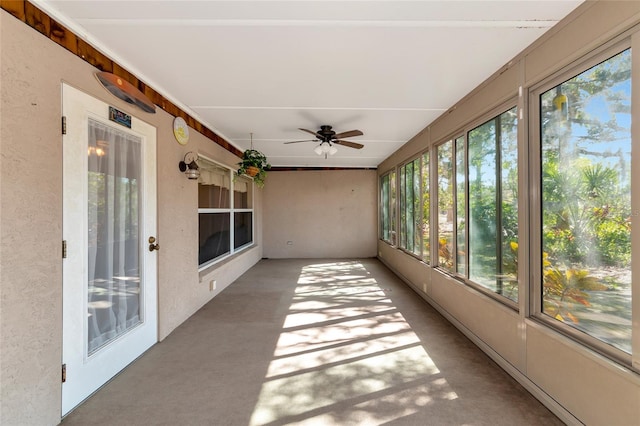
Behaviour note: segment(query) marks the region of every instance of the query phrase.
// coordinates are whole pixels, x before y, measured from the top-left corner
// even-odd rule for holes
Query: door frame
[[[148,250],[147,237],[157,236],[157,136],[155,127],[135,117],[131,117],[131,130],[109,120],[109,104],[62,82],[63,114],[66,118],[66,133],[63,137],[63,238],[66,242],[68,256],[63,259],[63,322],[62,361],[66,368],[66,381],[62,383],[62,416],[67,414],[124,368],[158,341],[157,252]],[[140,208],[141,229],[139,233],[140,279],[143,290],[140,302],[141,322],[91,355],[87,355],[87,260],[88,256],[87,207],[88,186],[87,179],[87,156],[88,122],[89,117],[110,126],[141,137],[142,174],[139,192],[141,197]]]

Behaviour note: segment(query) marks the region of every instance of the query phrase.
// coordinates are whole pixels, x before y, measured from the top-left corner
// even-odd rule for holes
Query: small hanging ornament
[[[568,114],[568,99],[566,95],[561,92],[560,85],[556,89],[556,95],[553,100],[554,109],[559,116],[562,121],[567,121],[569,117]]]

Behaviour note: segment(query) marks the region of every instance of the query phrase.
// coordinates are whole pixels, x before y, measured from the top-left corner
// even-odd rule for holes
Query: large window
[[[438,241],[438,265],[446,270],[454,272],[454,209],[453,145],[453,141],[448,141],[436,147],[437,153],[437,178],[438,186],[437,190],[438,202],[438,208],[437,225],[438,233],[437,237]]]
[[[631,353],[631,219],[632,215],[631,202],[631,50],[625,50],[553,87],[540,89],[538,96],[540,119],[541,216],[540,291],[542,316],[562,327],[578,330],[593,338],[622,352]]]
[[[422,258],[426,263],[430,263],[430,206],[430,190],[429,175],[430,177],[429,168],[430,167],[429,160],[429,152],[427,151],[422,156],[422,232],[422,239],[423,245]]]
[[[517,302],[518,292],[517,267],[518,229],[517,218],[517,121],[515,107],[466,132],[466,136],[461,136],[437,145],[438,217],[438,262],[440,267],[472,283]]]
[[[203,267],[242,248],[253,242],[253,222],[252,193],[253,183],[250,179],[243,177],[237,177],[234,182],[232,170],[201,158],[197,161],[200,169],[200,176],[198,182],[199,243],[199,266]]]
[[[455,141],[456,171],[456,198],[455,200],[456,210],[456,270],[460,275],[465,275],[467,270],[466,265],[467,260],[466,251],[466,200],[467,196],[466,189],[466,149],[464,137],[457,137]]]
[[[429,181],[429,152],[425,153],[411,161],[399,167],[398,174],[399,193],[397,198],[399,214],[399,231],[398,238],[396,242],[396,172],[392,171],[380,177],[380,231],[381,239],[399,247],[429,263],[430,259],[430,204]]]
[[[388,242],[394,246],[396,243],[396,174],[394,170],[381,177],[380,188],[380,209],[381,239]]]
[[[517,302],[518,291],[517,278],[517,260],[516,256],[518,244],[517,204],[517,126],[516,107],[484,123],[468,132],[468,165],[467,169],[468,184],[469,226],[468,239],[469,255],[468,276],[471,281]]]
[[[512,103],[488,119],[478,120],[444,141],[437,141],[419,156],[398,167],[400,248],[474,288],[513,308],[522,307],[518,295],[526,295],[532,318],[636,369],[640,356],[632,350],[640,345],[640,338],[632,332],[640,314],[632,311],[632,223],[640,214],[638,191],[632,184],[632,81],[632,52],[627,46],[611,47],[529,89],[529,111],[518,110]],[[529,114],[529,137],[518,142],[518,122],[524,112]],[[527,165],[527,173],[518,169],[518,162]],[[527,188],[526,197],[519,193],[520,187]],[[526,223],[519,223],[519,217],[528,219]]]
[[[421,209],[421,201],[422,199],[420,190],[421,184],[421,173],[420,156],[414,160],[404,165],[400,169],[400,235],[399,246],[404,249],[418,256],[421,256],[421,240],[423,236],[422,228]]]

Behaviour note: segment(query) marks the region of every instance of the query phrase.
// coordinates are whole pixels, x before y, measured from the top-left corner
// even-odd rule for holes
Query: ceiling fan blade
[[[335,139],[339,139],[348,137],[359,136],[363,135],[363,132],[359,130],[351,130],[349,131],[343,132],[335,134],[334,137]]]
[[[320,139],[323,139],[323,136],[316,132],[307,129],[301,128],[297,128],[300,130],[308,133],[311,134]]]
[[[339,140],[332,140],[331,142],[342,146],[346,146],[351,148],[360,149],[364,147],[364,145],[362,144],[349,141]]]
[[[289,144],[305,142],[318,142],[317,138],[312,140],[306,140],[292,141],[284,142],[284,144]]]

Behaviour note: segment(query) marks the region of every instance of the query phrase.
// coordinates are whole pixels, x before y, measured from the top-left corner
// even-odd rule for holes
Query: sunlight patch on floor
[[[356,340],[378,335],[395,334],[410,330],[409,326],[404,320],[400,313],[396,312],[391,314],[380,314],[374,317],[346,320],[316,327],[311,326],[288,332],[284,332],[280,335],[274,355],[278,357],[322,348],[328,346],[342,344]]]
[[[274,359],[270,364],[266,378],[271,378],[289,374],[308,369],[319,368],[328,364],[346,362],[355,358],[369,356],[399,348],[404,348],[414,346],[419,346],[420,342],[417,338],[414,333],[409,331],[398,334],[363,340],[359,340],[347,341],[347,344],[343,345],[332,346],[326,349],[322,348],[309,351],[303,351],[299,354],[293,353],[286,356]]]
[[[457,397],[421,344],[420,340],[394,305],[386,290],[382,290],[360,262],[336,262],[303,267],[293,299],[250,422],[251,425],[284,424],[291,422],[298,424],[381,424],[413,413],[435,400],[451,400]]]
[[[362,425],[376,425],[385,424],[399,418],[409,416],[416,413],[433,402],[437,399],[454,399],[458,396],[450,390],[444,379],[440,379],[425,385],[417,385],[405,390],[369,399],[362,403],[354,405],[353,409],[347,413],[333,411],[310,417],[295,423],[299,426],[316,426],[357,424]],[[445,386],[439,386],[437,382],[445,382]],[[429,425],[429,421],[425,419],[424,424]]]
[[[353,399],[358,400],[372,394],[381,393],[414,380],[438,374],[438,370],[422,347],[412,347],[375,356],[371,356],[351,362],[338,363],[328,367],[323,367],[273,380],[267,380],[263,385],[258,403],[252,417],[251,425],[270,423],[280,418],[295,416]],[[386,395],[396,402],[401,401]],[[405,412],[403,407],[400,411]]]

